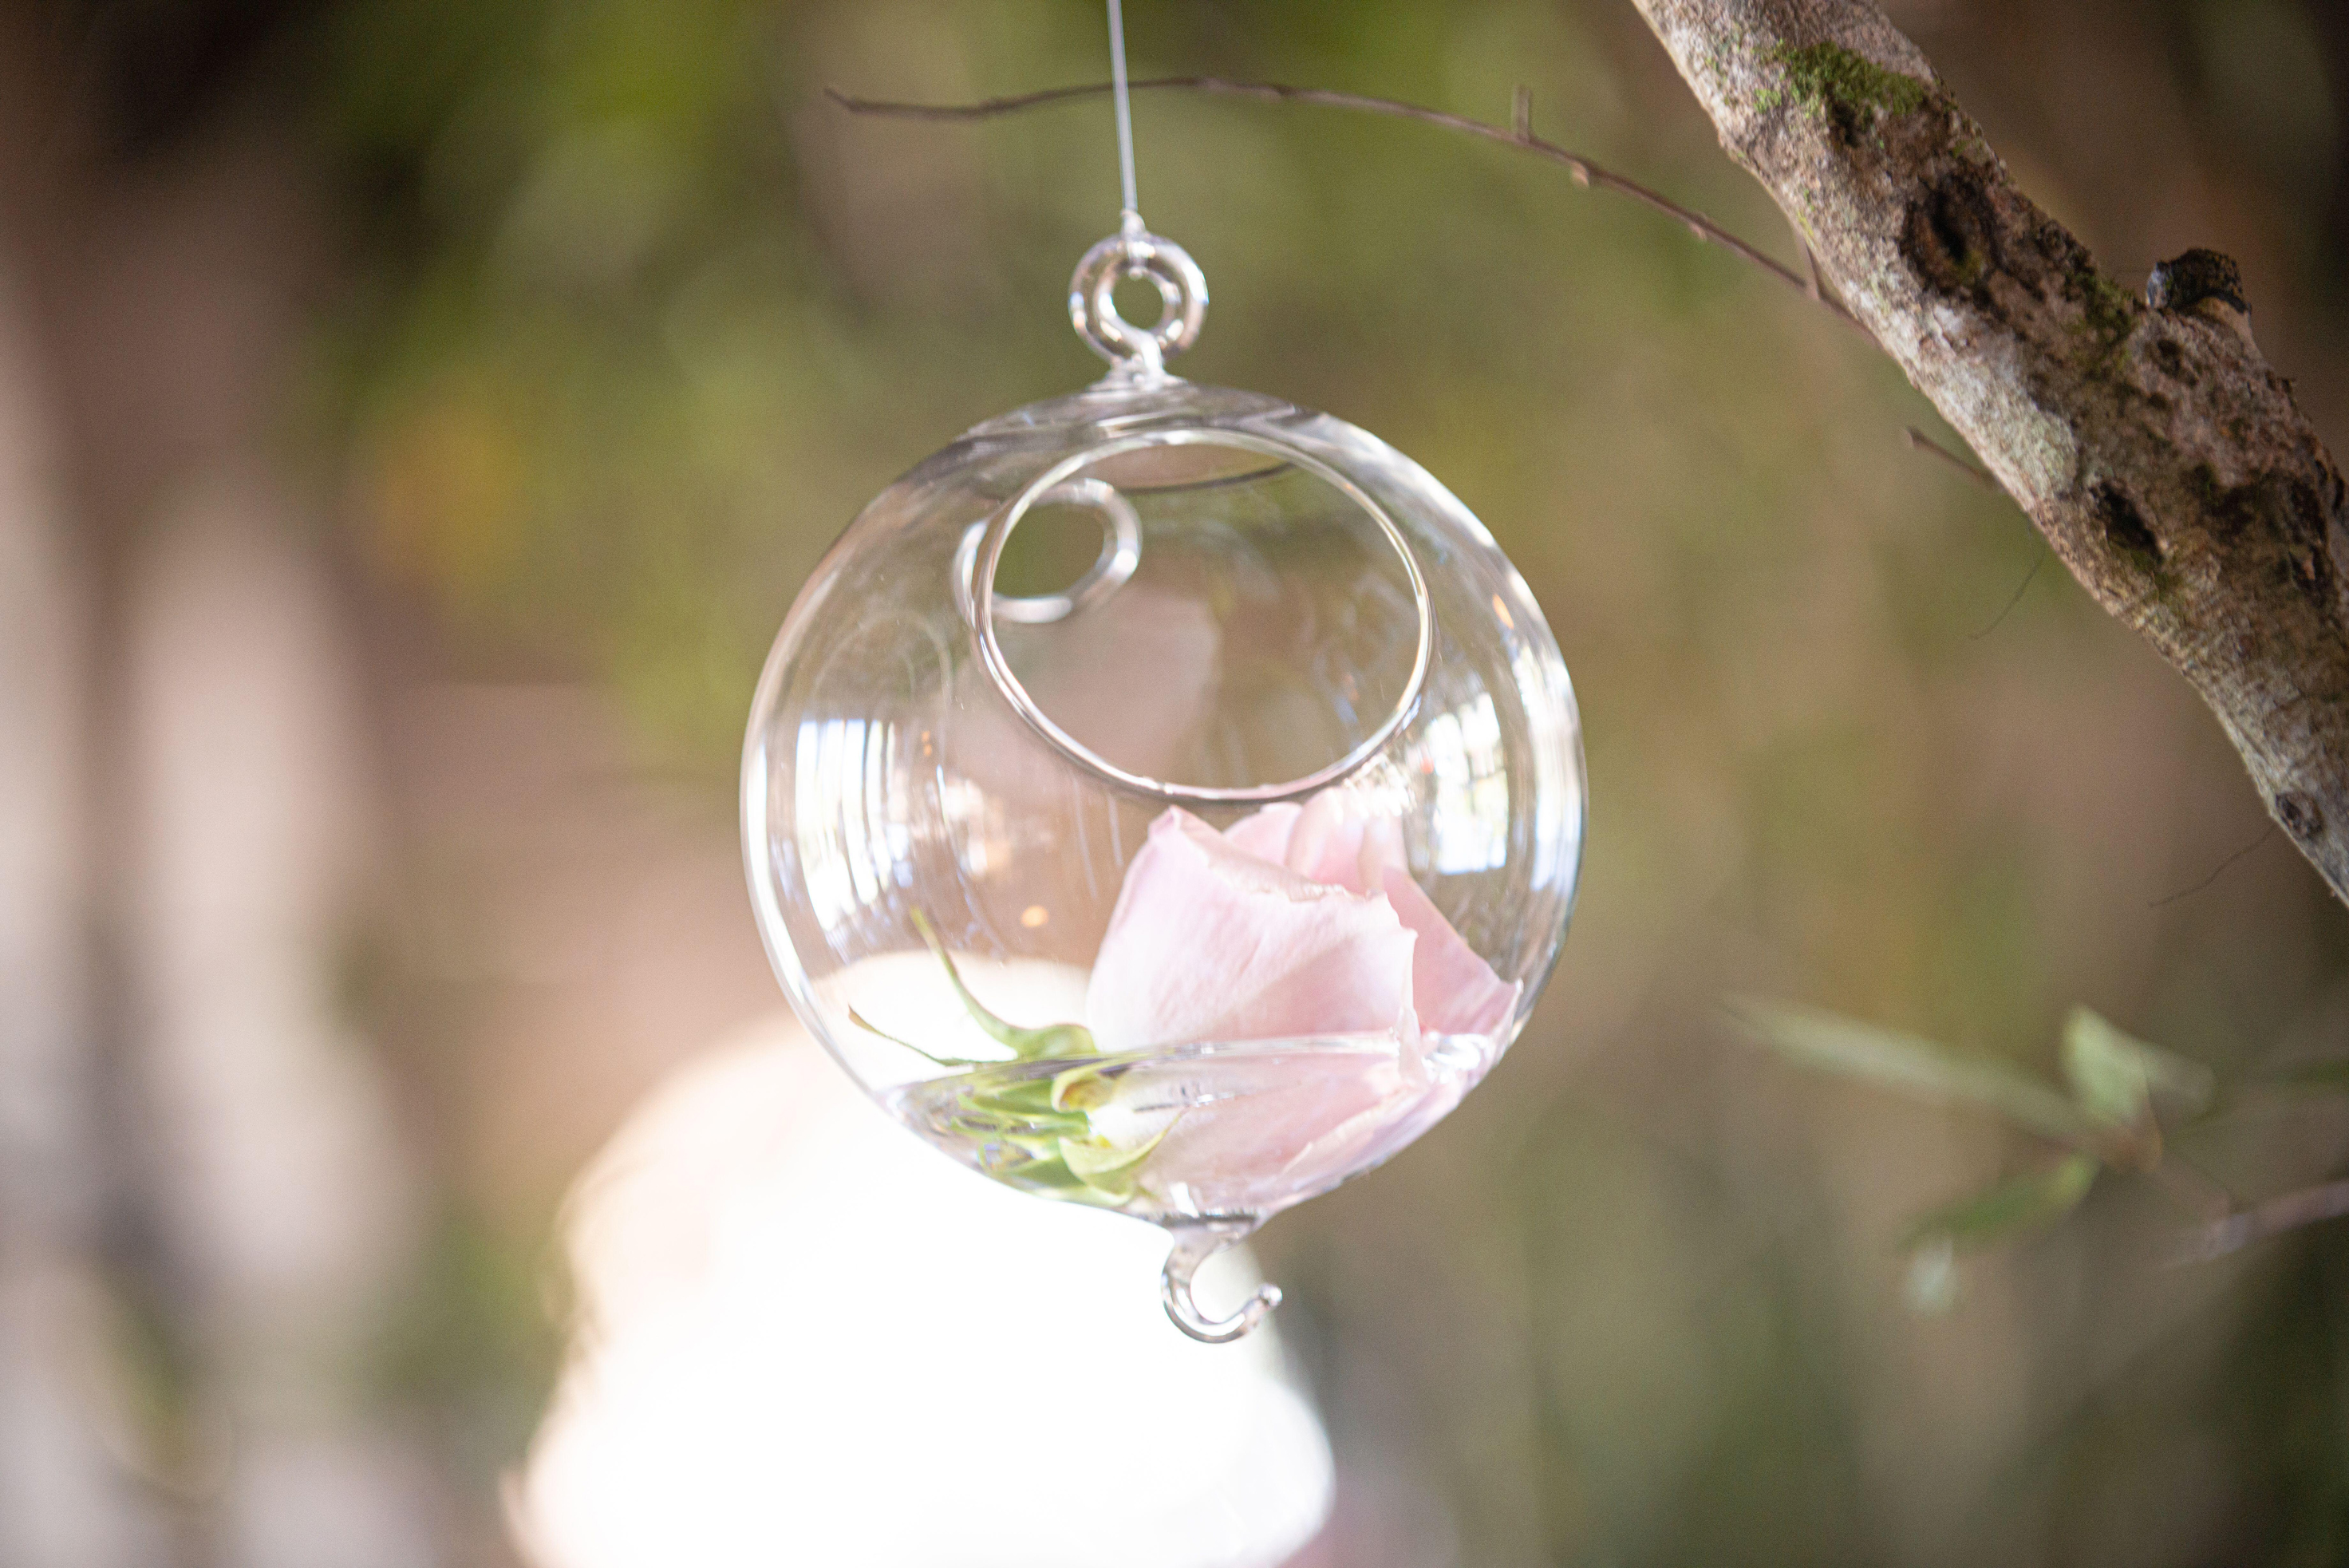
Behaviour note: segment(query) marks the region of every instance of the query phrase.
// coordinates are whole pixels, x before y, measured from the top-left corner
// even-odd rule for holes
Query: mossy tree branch
[[[1920,51],[1869,0],[1635,0],[1737,161],[1757,177],[1801,230],[1840,296],[2023,507],[2075,577],[2114,615],[2144,635],[2208,701],[2240,753],[2271,813],[2338,895],[2349,899],[2349,551],[2343,479],[2282,379],[2253,345],[2239,286],[2200,287],[2194,278],[2233,276],[2223,257],[2191,252],[2158,275],[2156,309],[2106,278],[2079,242],[2025,197]]]
[[[1772,192],[1845,301],[1689,209],[1531,132],[1522,110],[1507,130],[1418,106],[1340,92],[1196,77],[1136,81],[1133,86],[1343,109],[1418,120],[1529,151],[1565,166],[1579,182],[1630,196],[1796,287],[1878,340],[1972,446],[2095,597],[2148,639],[2202,694],[2243,756],[2270,811],[2340,897],[2349,900],[2349,552],[2342,478],[2283,382],[2256,349],[2233,264],[2207,251],[2189,252],[2155,273],[2152,307],[2100,274],[2083,245],[2024,197],[1915,47],[1867,0],[1635,0],[1715,123],[1724,146]],[[832,93],[851,112],[937,120],[980,119],[1106,92],[1105,83],[952,106],[885,102]]]

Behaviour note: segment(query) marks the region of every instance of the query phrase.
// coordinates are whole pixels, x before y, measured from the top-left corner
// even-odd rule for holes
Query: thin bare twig
[[[2147,906],[2148,909],[2160,909],[2171,903],[2200,892],[2211,886],[2228,870],[2264,845],[2274,833],[2275,826],[2271,821],[2260,836],[2230,855],[2204,877],[2191,886],[2152,901]]]
[[[1816,302],[1823,301],[1821,284],[1816,257],[1806,236],[1797,222],[1790,214],[1787,219],[1789,231],[1804,261],[1807,296]]]
[[[2182,1204],[2195,1212],[2208,1224],[2221,1223],[2232,1214],[2235,1205],[2232,1194],[2207,1172],[2168,1148],[2147,1173]]]
[[[1177,89],[1272,102],[1295,102],[1413,120],[1527,151],[1565,167],[1578,184],[1614,192],[1668,217],[1701,242],[1717,244],[1780,280],[1874,342],[1867,329],[1823,284],[1815,256],[1799,225],[1789,224],[1805,266],[1799,275],[1698,213],[1580,155],[1536,136],[1532,130],[1530,88],[1521,84],[1514,89],[1509,130],[1421,106],[1347,92],[1195,76],[1159,78],[1129,82],[1131,91]],[[1090,84],[946,105],[865,99],[827,86],[823,90],[833,101],[850,113],[933,121],[977,120],[1106,93],[1112,84]],[[1910,447],[1930,452],[1995,492],[2004,492],[1993,475],[1909,427]]]
[[[1130,81],[1130,90],[1185,90],[1266,102],[1286,102],[1344,109],[1432,125],[1527,151],[1564,167],[1578,184],[1622,195],[1672,221],[1698,240],[1723,247],[1810,298],[1864,336],[1868,329],[1839,303],[1818,292],[1808,279],[1693,210],[1573,151],[1535,136],[1530,130],[1530,95],[1521,89],[1516,100],[1513,128],[1506,129],[1473,119],[1398,101],[1333,90],[1192,75]],[[1109,92],[1111,84],[1102,83],[1049,89],[952,106],[865,99],[826,87],[826,95],[851,113],[936,121],[976,120]]]
[[[2189,1234],[2174,1259],[2180,1263],[2209,1262],[2292,1229],[2349,1215],[2349,1179],[2343,1179],[2289,1193],[2212,1222]]]
[[[1937,442],[1916,427],[1909,426],[1904,428],[1911,450],[1921,450],[1932,453],[1987,488],[2003,494],[2003,488],[1990,472]]]
[[[2050,553],[2043,541],[2031,566],[1998,614],[1992,621],[1969,636],[1969,640],[1980,640],[1996,630],[2011,614],[2033,583]]]

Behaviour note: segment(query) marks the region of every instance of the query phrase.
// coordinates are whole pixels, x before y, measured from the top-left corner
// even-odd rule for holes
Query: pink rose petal
[[[1226,829],[1226,840],[1261,858],[1279,864],[1312,880],[1343,888],[1361,897],[1381,891],[1384,870],[1406,866],[1400,823],[1392,814],[1380,811],[1360,793],[1340,786],[1319,793],[1303,806],[1286,802],[1266,807]]]
[[[1344,887],[1360,896],[1378,893],[1389,854],[1397,865],[1402,864],[1400,826],[1390,815],[1376,812],[1360,794],[1343,788],[1332,788],[1315,795],[1305,805],[1294,827],[1282,861],[1290,868],[1316,881]]]
[[[1176,1121],[1150,1159],[1145,1183],[1161,1190],[1176,1182],[1189,1189],[1192,1200],[1212,1208],[1260,1209],[1283,1203],[1344,1176],[1359,1163],[1364,1149],[1394,1122],[1409,1088],[1393,1052],[1319,1052],[1233,1064],[1233,1077],[1218,1081],[1226,1097],[1192,1107]]]
[[[1087,996],[1087,1021],[1102,1051],[1117,1054],[1174,1044],[1392,1031],[1411,1006],[1413,934],[1402,923],[1383,891],[1365,897],[1304,877],[1238,847],[1190,814],[1171,807],[1153,824],[1148,841],[1130,867],[1092,971]]]
[[[1285,865],[1290,836],[1304,809],[1291,802],[1268,805],[1236,823],[1223,834],[1227,843],[1260,859],[1278,865]]]
[[[1512,1016],[1523,982],[1503,983],[1490,965],[1463,940],[1417,883],[1402,870],[1388,869],[1382,887],[1403,924],[1416,935],[1413,963],[1413,997],[1423,1024],[1432,1032],[1447,1034],[1495,1034]]]
[[[1523,983],[1504,984],[1487,963],[1458,934],[1409,874],[1399,820],[1357,791],[1339,785],[1311,797],[1302,807],[1286,803],[1267,807],[1226,829],[1226,842],[1309,878],[1363,895],[1384,892],[1404,926],[1416,934],[1412,999],[1423,1025],[1437,1033],[1490,1034],[1506,1024]]]

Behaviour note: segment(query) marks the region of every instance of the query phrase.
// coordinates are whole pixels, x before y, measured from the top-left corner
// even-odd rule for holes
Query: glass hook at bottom
[[[1211,1257],[1242,1240],[1256,1228],[1253,1221],[1212,1221],[1171,1228],[1174,1241],[1162,1274],[1162,1299],[1168,1316],[1185,1334],[1203,1343],[1226,1345],[1250,1333],[1283,1299],[1280,1289],[1269,1284],[1260,1286],[1238,1312],[1220,1320],[1207,1318],[1194,1301],[1193,1285],[1197,1269]]]

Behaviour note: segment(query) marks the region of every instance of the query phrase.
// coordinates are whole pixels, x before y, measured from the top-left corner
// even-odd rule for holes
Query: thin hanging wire
[[[1154,380],[1164,377],[1164,359],[1190,347],[1197,337],[1207,301],[1206,281],[1197,265],[1178,244],[1149,232],[1140,215],[1121,0],[1106,0],[1112,67],[1112,88],[1123,202],[1120,230],[1087,251],[1071,278],[1068,302],[1072,326],[1088,345],[1121,369]],[[1156,325],[1145,327],[1127,321],[1118,313],[1112,295],[1120,280],[1149,280],[1161,296],[1162,310]]]
[[[1141,230],[1126,62],[1121,0],[1107,0],[1112,72],[1113,99],[1120,160],[1123,209],[1122,227],[1130,233]]]

